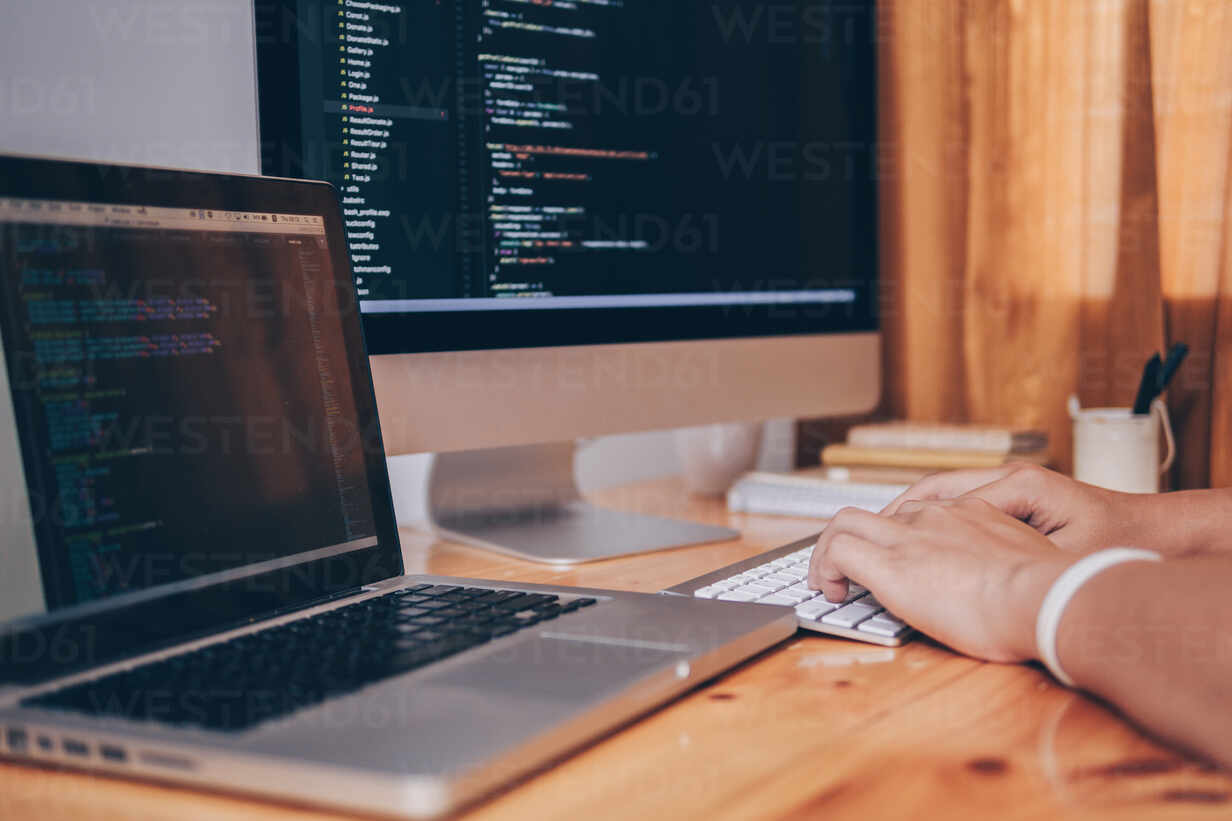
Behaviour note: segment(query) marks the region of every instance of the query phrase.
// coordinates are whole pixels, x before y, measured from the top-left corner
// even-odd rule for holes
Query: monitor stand
[[[567,565],[736,538],[740,535],[733,529],[599,508],[584,501],[574,479],[574,442],[567,442],[393,458],[389,465],[399,524],[429,527],[443,537],[536,562]]]

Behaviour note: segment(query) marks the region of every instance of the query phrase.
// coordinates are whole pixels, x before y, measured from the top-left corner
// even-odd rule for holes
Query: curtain
[[[1043,428],[1051,434],[1055,466],[1070,468],[1071,428],[1064,401],[1075,392],[1085,406],[1131,404],[1145,360],[1178,340],[1192,350],[1167,395],[1180,450],[1170,486],[1232,485],[1232,3],[1227,0],[881,0],[878,29],[881,133],[878,158],[882,219],[882,322],[885,341],[885,391],[879,415],[926,421],[968,421]]]

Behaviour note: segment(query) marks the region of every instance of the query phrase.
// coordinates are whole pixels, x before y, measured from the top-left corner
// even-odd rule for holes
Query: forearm
[[[1135,562],[1114,566],[1091,578],[1072,598],[1060,623],[1056,644],[1061,665],[1079,686],[1105,698],[1153,733],[1232,767],[1232,637],[1232,557],[1172,559],[1163,563]]]
[[[1137,541],[1129,537],[1125,544],[1156,550],[1169,556],[1196,556],[1206,554],[1232,555],[1232,535],[1227,526],[1232,514],[1232,488],[1186,491],[1131,497],[1131,509],[1138,513],[1127,518],[1127,536],[1138,533]]]

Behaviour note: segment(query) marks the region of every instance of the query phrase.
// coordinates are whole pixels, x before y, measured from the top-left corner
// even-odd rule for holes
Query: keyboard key
[[[799,605],[795,609],[796,614],[802,618],[815,621],[819,619],[824,615],[836,609],[838,605],[828,602],[822,597],[818,596],[812,600]]]
[[[797,603],[793,598],[784,596],[780,593],[774,593],[757,600],[757,603],[787,606],[792,606]]]
[[[548,603],[534,608],[542,620],[548,620],[556,618],[564,612],[561,605],[554,603]]]
[[[717,599],[723,601],[727,601],[750,602],[755,600],[760,595],[756,592],[742,592],[738,588],[737,590],[727,591],[719,595]]]
[[[805,602],[818,596],[815,591],[802,591],[791,589],[780,591],[774,595],[777,595],[786,598],[791,601],[793,605]]]
[[[772,580],[769,576],[759,580],[747,583],[742,589],[753,588],[762,589],[768,592],[773,592],[782,589],[787,586],[785,583]]]
[[[723,591],[713,586],[707,586],[694,591],[693,596],[699,598],[712,599],[718,596]]]
[[[492,606],[515,598],[524,594],[517,591],[509,591],[495,591],[481,599],[485,604]]]
[[[782,583],[785,585],[790,585],[800,581],[801,576],[787,573],[782,571],[778,571],[769,575],[763,581],[768,580]]]
[[[520,594],[501,602],[496,605],[497,609],[502,609],[511,611],[516,611],[526,609],[532,607],[540,601],[538,597],[533,594]]]
[[[839,627],[852,628],[876,614],[877,609],[857,602],[853,602],[837,609],[823,616],[821,622]]]
[[[858,625],[857,630],[870,633],[876,635],[894,638],[905,632],[909,629],[907,625],[901,622],[885,621],[880,621],[878,616],[874,617]]]

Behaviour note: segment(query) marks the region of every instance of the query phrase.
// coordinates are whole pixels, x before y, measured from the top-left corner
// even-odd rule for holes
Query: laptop
[[[443,814],[545,764],[793,634],[791,610],[678,597],[404,574],[384,455],[336,191],[320,183],[0,156],[0,540],[0,756],[410,818]]]

